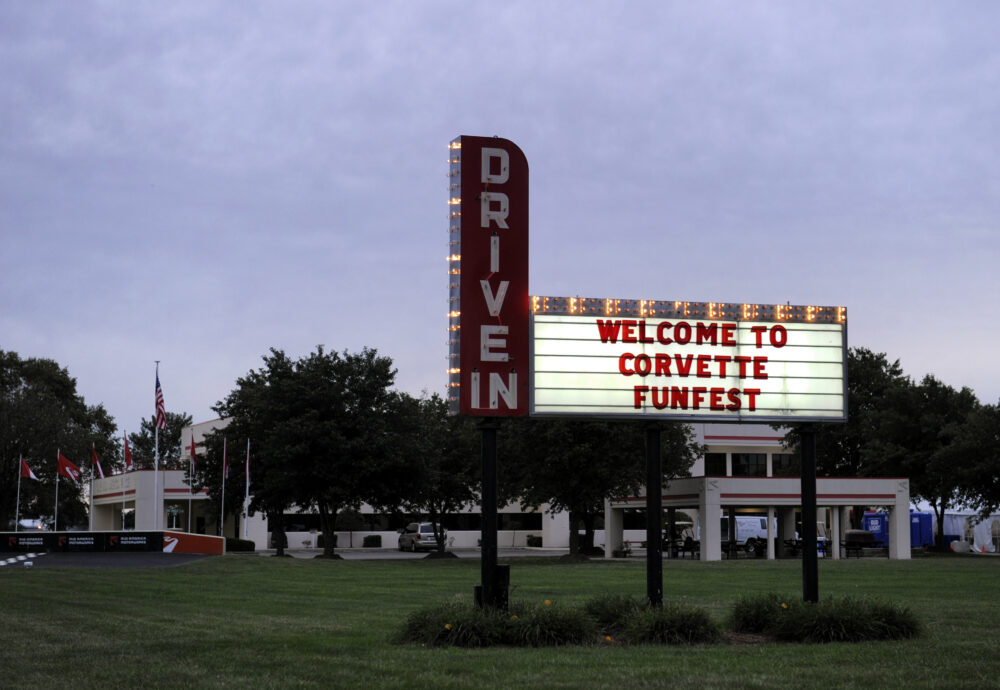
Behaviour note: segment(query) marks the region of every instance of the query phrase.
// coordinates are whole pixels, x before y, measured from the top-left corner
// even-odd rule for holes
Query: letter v
[[[501,281],[498,292],[495,296],[487,280],[480,280],[481,285],[490,315],[495,317],[499,316],[510,281]]]

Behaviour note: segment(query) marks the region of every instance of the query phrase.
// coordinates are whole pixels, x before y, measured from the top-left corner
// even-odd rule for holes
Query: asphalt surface
[[[50,567],[123,568],[173,567],[197,561],[211,556],[196,554],[182,554],[155,552],[31,552],[0,554],[0,568]],[[336,553],[346,560],[414,560],[427,558],[429,554],[402,552],[390,549],[349,549],[337,549]],[[499,558],[526,557],[559,557],[569,552],[565,549],[501,549],[497,552]],[[323,553],[318,549],[286,550],[286,554],[294,558],[312,559]],[[465,559],[480,559],[480,549],[454,549],[450,551],[457,557]],[[243,554],[235,553],[229,557],[266,557],[275,555],[274,549]]]

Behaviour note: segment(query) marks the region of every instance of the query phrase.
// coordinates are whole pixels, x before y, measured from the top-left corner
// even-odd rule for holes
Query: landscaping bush
[[[590,599],[584,605],[584,610],[595,622],[601,634],[617,637],[624,628],[628,619],[638,611],[646,606],[646,602],[629,596],[608,594]]]
[[[664,603],[663,608],[646,608],[638,611],[628,618],[621,636],[622,641],[636,644],[647,643],[674,644],[691,644],[716,642],[722,637],[718,627],[711,619],[707,611],[675,603]]]
[[[844,598],[823,600],[816,604],[799,602],[789,606],[786,612],[777,618],[777,622],[771,632],[776,639],[783,641],[797,641],[809,643],[836,642],[853,642],[910,638],[920,634],[920,623],[907,607],[890,602],[884,602],[869,598]]]
[[[536,605],[513,603],[508,611],[476,608],[472,603],[458,602],[422,609],[410,615],[396,641],[400,643],[413,643],[432,646],[481,647],[500,645],[535,647],[590,643],[596,640],[597,630],[593,621],[582,610],[561,608],[550,603]]]
[[[548,602],[538,605],[516,605],[511,607],[506,628],[506,643],[511,645],[537,647],[587,644],[596,640],[598,630],[593,619],[580,609],[559,607]]]
[[[508,616],[489,609],[480,609],[471,604],[462,602],[454,602],[418,610],[410,615],[396,641],[402,643],[413,643],[431,646],[484,647],[504,643],[507,637],[506,630]]]
[[[252,552],[256,550],[256,546],[254,541],[230,537],[226,537],[225,546],[227,552]]]
[[[792,599],[773,593],[744,596],[739,597],[734,606],[729,619],[729,628],[735,632],[746,633],[767,633],[775,629],[779,621],[781,614],[787,612],[788,602]]]
[[[363,547],[370,548],[381,548],[382,544],[382,539],[381,535],[366,535],[363,540]]]
[[[543,544],[541,536],[533,535],[526,535],[526,545],[529,547],[542,547]]]

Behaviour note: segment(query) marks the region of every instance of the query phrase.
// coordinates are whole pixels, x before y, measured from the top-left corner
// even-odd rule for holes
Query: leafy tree
[[[961,475],[963,500],[985,517],[1000,508],[1000,405],[983,405],[971,413],[959,432],[956,441],[960,458],[954,469]]]
[[[592,548],[596,516],[603,515],[605,498],[634,493],[646,483],[645,423],[540,419],[519,419],[511,422],[508,427],[514,438],[498,461],[498,471],[502,477],[502,491],[505,496],[518,500],[524,505],[548,503],[550,512],[569,511],[570,525],[570,554],[578,554],[581,548],[577,526],[582,523],[585,531],[585,546]],[[694,441],[693,432],[689,426],[681,423],[664,423],[661,429],[661,452],[664,481],[687,474],[691,465],[705,450]]]
[[[396,475],[403,481],[398,483],[399,503],[409,512],[425,514],[434,525],[438,552],[445,552],[443,517],[458,512],[466,505],[477,501],[480,482],[480,443],[474,422],[469,417],[449,415],[447,402],[437,395],[418,399],[403,393],[395,400],[393,418],[399,441],[396,448],[403,454],[397,461],[406,469]]]
[[[167,411],[166,416],[166,428],[159,431],[159,447],[160,461],[159,465],[161,469],[182,469],[186,467],[189,452],[182,452],[181,446],[182,430],[192,424],[192,416],[184,412],[176,413]],[[129,434],[129,441],[135,469],[154,469],[156,440],[155,430],[155,414],[140,421],[140,430]]]
[[[909,476],[911,498],[928,502],[936,514],[938,527],[937,544],[943,545],[944,514],[947,510],[963,504],[961,468],[964,462],[964,451],[961,434],[969,417],[980,407],[977,398],[969,388],[955,390],[928,374],[919,385],[897,386],[886,398],[882,409],[871,415],[875,421],[874,436],[864,449],[863,457],[870,465],[880,467],[888,476]]]
[[[398,480],[398,471],[386,466],[392,460],[389,412],[392,395],[389,389],[396,375],[391,360],[366,347],[361,353],[327,353],[321,346],[308,356],[292,362],[282,351],[273,349],[264,359],[265,367],[238,380],[236,389],[212,409],[230,420],[225,433],[231,438],[250,438],[253,445],[251,509],[264,511],[271,522],[279,548],[283,540],[283,513],[293,506],[317,508],[324,537],[324,557],[334,557],[336,518],[339,511],[365,503],[384,505],[385,488]],[[214,449],[220,446],[217,431],[211,443]],[[214,471],[211,464],[205,462],[204,471]]]
[[[91,469],[90,450],[95,449],[106,472],[118,465],[119,457],[114,422],[102,405],[88,406],[76,390],[76,381],[54,361],[46,359],[21,359],[17,353],[0,351],[0,520],[12,527],[16,511],[17,483],[19,472],[19,458],[23,455],[40,481],[21,481],[21,516],[53,515],[58,451],[82,469],[84,477],[79,484],[62,478],[59,493],[59,526],[86,524],[87,510],[84,498]]]

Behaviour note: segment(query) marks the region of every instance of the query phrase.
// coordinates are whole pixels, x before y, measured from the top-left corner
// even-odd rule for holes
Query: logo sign
[[[528,283],[528,166],[525,156],[516,145],[506,139],[462,136],[450,143],[449,252],[449,399],[451,412],[477,416],[512,416],[528,414],[530,315]]]
[[[844,307],[834,307],[548,297],[532,297],[532,352],[531,415],[544,416],[663,418],[704,421],[751,422],[846,421],[846,398],[847,313]]]

